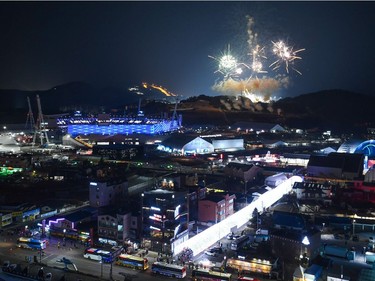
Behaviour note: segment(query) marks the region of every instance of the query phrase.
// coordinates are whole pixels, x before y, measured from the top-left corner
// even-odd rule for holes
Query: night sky
[[[218,95],[211,87],[223,78],[220,73],[215,73],[219,64],[208,55],[218,58],[230,47],[231,53],[246,64],[250,60],[248,42],[248,15],[254,19],[252,32],[257,34],[257,41],[260,46],[270,46],[272,41],[283,40],[295,50],[302,48],[307,49],[297,54],[302,57],[294,66],[302,75],[290,69],[288,75],[282,65],[276,72],[268,68],[267,77],[289,77],[288,85],[278,90],[276,94],[281,97],[298,95],[328,89],[340,89],[375,95],[375,54],[375,2],[200,2],[56,2],[0,2],[0,89],[45,90],[71,81],[83,81],[99,87],[116,87],[125,88],[145,82],[161,85],[170,91],[185,97],[200,95]],[[266,53],[268,66],[272,61],[270,52]]]

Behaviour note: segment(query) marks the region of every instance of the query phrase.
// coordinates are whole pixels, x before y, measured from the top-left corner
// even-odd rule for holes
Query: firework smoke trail
[[[252,73],[250,77],[255,76],[260,73],[267,73],[267,71],[263,70],[263,69],[262,59],[267,59],[265,55],[265,48],[260,46],[257,39],[258,38],[258,34],[253,32],[254,19],[252,17],[248,16],[247,17],[247,29],[248,39],[247,41],[249,49],[249,54],[247,55],[250,55],[252,60],[250,70],[251,68]]]
[[[257,33],[254,33],[253,31],[254,19],[252,17],[248,16],[247,17],[247,30],[248,38],[247,42],[250,49],[250,51],[254,48],[257,43]]]

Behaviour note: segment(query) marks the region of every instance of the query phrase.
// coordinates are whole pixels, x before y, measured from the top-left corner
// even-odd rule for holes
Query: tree
[[[260,214],[257,208],[254,208],[252,215],[252,218],[250,220],[250,224],[257,229],[258,229],[259,224],[259,220]]]

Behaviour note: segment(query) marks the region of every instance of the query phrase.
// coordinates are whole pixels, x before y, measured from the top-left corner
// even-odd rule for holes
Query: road
[[[11,263],[20,264],[22,268],[27,267],[29,272],[35,274],[42,266],[45,273],[51,272],[53,276],[53,280],[60,280],[61,276],[65,276],[65,280],[75,281],[80,280],[88,281],[99,280],[111,280],[111,264],[103,264],[97,261],[87,259],[83,258],[84,246],[80,244],[76,244],[77,248],[69,240],[64,247],[61,239],[55,238],[50,238],[48,246],[44,251],[44,255],[40,257],[40,251],[26,249],[15,247],[16,243],[17,237],[3,234],[0,238],[0,260],[2,264],[5,261],[10,261]],[[166,280],[163,276],[152,275],[151,270],[143,271],[136,270],[112,264],[112,280],[124,280],[124,274],[138,280]],[[202,253],[196,258],[196,262],[205,265],[209,258],[214,266],[216,262],[221,262],[224,256],[222,255],[215,257],[209,257]],[[68,266],[68,270],[64,269],[65,265],[58,261],[64,258],[71,260],[77,268],[78,272],[74,270],[73,266]],[[158,254],[150,250],[146,256],[150,265],[157,260]],[[187,268],[187,276],[191,276],[192,268]],[[35,264],[34,262],[34,255],[39,263]],[[60,241],[60,247],[57,246]]]
[[[111,265],[101,263],[83,258],[84,245],[77,243],[75,248],[73,243],[69,241],[63,246],[62,240],[57,238],[51,237],[49,240],[49,244],[44,251],[44,255],[41,257],[39,251],[20,248],[16,247],[16,243],[17,237],[4,234],[0,235],[0,262],[9,261],[12,263],[20,264],[22,268],[28,267],[30,273],[36,274],[43,265],[45,273],[51,272],[53,276],[53,280],[60,280],[61,276],[65,276],[65,280],[75,281],[80,280],[90,281],[97,280],[111,280]],[[132,277],[136,280],[165,280],[165,277],[152,275],[151,270],[143,271],[135,270],[112,264],[112,280],[124,280],[124,274]],[[194,263],[204,267],[208,267],[221,265],[226,255],[233,255],[232,251],[228,250],[228,245],[231,241],[223,237],[221,242],[225,250],[223,254],[220,254],[214,257],[201,253],[194,258]],[[63,258],[70,259],[76,266],[79,272],[75,272],[73,266],[68,266],[69,270],[64,269],[65,265],[57,261]],[[146,256],[150,265],[157,260],[158,254],[150,250]],[[187,276],[191,276],[192,268],[187,267]],[[34,263],[34,255],[39,263],[37,264]],[[60,248],[57,246],[60,241]]]
[[[337,245],[343,247],[350,248],[354,247],[356,253],[354,261],[349,261],[345,259],[336,257],[328,256],[333,261],[328,271],[334,273],[339,274],[343,273],[344,276],[350,277],[350,280],[358,280],[359,274],[361,269],[367,268],[368,269],[372,268],[372,266],[365,263],[365,257],[363,251],[363,247],[367,246],[369,243],[363,240],[361,241],[354,241],[342,239],[335,239],[332,234],[324,235],[323,233],[322,238],[322,244],[324,243]]]

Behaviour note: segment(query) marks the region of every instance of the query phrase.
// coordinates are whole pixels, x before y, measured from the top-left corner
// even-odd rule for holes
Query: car
[[[233,240],[234,234],[230,233],[232,234],[229,234],[225,237],[229,240]]]
[[[211,248],[210,251],[218,254],[222,254],[223,252],[223,251],[221,247],[213,247],[215,248]]]
[[[225,237],[229,240],[235,240],[239,238],[241,236],[239,235],[229,234]]]
[[[204,252],[205,254],[211,256],[215,256],[213,257],[217,256],[217,254],[214,250],[213,252],[210,248],[210,250],[208,250]]]
[[[335,233],[334,236],[335,239],[343,239],[343,236],[341,234]]]
[[[359,241],[359,237],[356,235],[355,234],[352,238],[352,241]]]
[[[51,281],[52,279],[52,273],[47,273],[45,276],[44,280],[47,281]]]
[[[375,243],[375,242],[374,238],[370,236],[369,239],[369,243]]]

